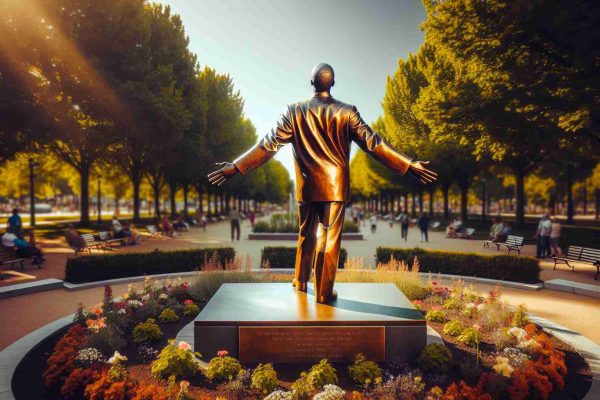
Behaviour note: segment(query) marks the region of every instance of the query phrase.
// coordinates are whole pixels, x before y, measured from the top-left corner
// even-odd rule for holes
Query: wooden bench
[[[121,242],[124,240],[117,238],[113,238],[110,233],[110,232],[106,231],[102,231],[98,233],[99,241],[103,243],[103,247],[107,246],[111,249],[113,249],[112,244],[114,242]]]
[[[79,250],[80,251],[87,249],[90,254],[91,254],[91,248],[95,248],[99,251],[103,249],[103,242],[101,241],[96,240],[94,234],[90,233],[86,234],[80,234],[83,239],[85,244],[84,244],[83,248]],[[78,250],[75,250],[76,256],[77,254]]]
[[[501,245],[507,248],[509,253],[514,250],[520,255],[520,251],[523,245],[524,237],[511,235],[508,235],[505,242],[495,242],[488,240],[484,242],[484,247],[489,247],[489,243],[494,243],[499,251]]]
[[[600,250],[598,249],[589,248],[578,246],[569,246],[566,255],[553,257],[554,261],[554,270],[558,263],[566,263],[574,272],[574,265],[571,265],[570,262],[578,262],[583,263],[590,264],[594,265],[597,269],[594,280],[597,280],[600,273]]]
[[[22,270],[24,267],[24,262],[28,259],[19,257],[14,249],[6,246],[0,245],[0,266],[3,268],[10,265],[10,269],[14,268],[14,264],[20,264]],[[4,281],[4,275],[0,271],[0,279]]]
[[[432,230],[435,230],[439,228],[441,224],[439,221],[431,221],[429,225]]]

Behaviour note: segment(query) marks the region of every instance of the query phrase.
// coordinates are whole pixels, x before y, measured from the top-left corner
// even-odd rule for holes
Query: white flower
[[[121,309],[120,309],[116,312],[119,314],[126,314],[126,310],[123,308]]]
[[[483,303],[477,305],[477,310],[481,312],[482,311],[486,308],[486,305]]]
[[[168,295],[166,293],[162,293],[159,295],[159,299],[164,300],[168,299]]]
[[[511,335],[515,337],[520,341],[524,340],[527,335],[527,333],[524,329],[517,327],[512,327],[506,332]]]
[[[517,345],[518,348],[530,352],[536,350],[536,348],[540,345],[534,339],[531,339],[518,343]]]
[[[140,296],[141,296],[145,294],[145,291],[143,290],[139,290],[135,293]]]
[[[128,300],[127,303],[130,306],[134,308],[137,308],[143,305],[143,303],[141,301],[137,300]]]
[[[280,390],[276,390],[264,398],[264,400],[292,400],[292,394],[293,393]]]
[[[496,373],[500,374],[506,377],[510,377],[515,369],[508,363],[509,359],[505,357],[500,356],[496,356],[496,363],[493,368],[494,369]]]
[[[329,384],[324,386],[322,391],[314,396],[312,400],[343,400],[345,396],[345,391],[335,385]]]
[[[472,302],[468,303],[465,306],[465,308],[471,310],[469,309],[473,309],[477,306]]]
[[[148,294],[144,294],[141,298],[141,299],[143,302],[147,302],[150,298],[150,295]]]
[[[127,361],[127,357],[122,355],[117,351],[116,350],[114,354],[107,362],[107,363],[112,364],[118,364],[122,361]]]
[[[104,358],[101,352],[95,348],[84,348],[77,353],[76,360],[81,363],[88,364],[92,364],[96,362],[100,362],[104,360]]]

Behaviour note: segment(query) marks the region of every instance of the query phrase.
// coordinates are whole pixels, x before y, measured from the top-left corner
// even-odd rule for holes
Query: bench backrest
[[[99,239],[102,240],[111,240],[112,238],[109,232],[107,231],[103,231],[99,232]]]
[[[0,245],[0,262],[9,261],[19,257],[15,256],[14,249],[10,248],[6,246]]]
[[[439,227],[440,226],[440,222],[438,221],[433,221],[430,223],[430,227],[433,229],[435,229]]]
[[[580,260],[583,261],[595,263],[600,263],[600,250],[591,248],[583,248],[583,249],[581,253]]]
[[[507,239],[506,240],[506,244],[512,246],[522,246],[524,239],[524,237],[516,236],[512,235],[508,235]]]
[[[474,228],[466,228],[465,232],[466,236],[472,236],[474,234],[475,230]]]
[[[567,250],[567,255],[566,253],[567,258],[576,259],[576,260],[580,259],[581,254],[583,249],[583,247],[579,246],[569,246]]]
[[[157,227],[154,225],[147,225],[146,228],[148,231],[148,232],[152,234],[157,233]]]
[[[93,234],[92,233],[89,233],[85,234],[81,234],[81,236],[84,240],[86,244],[91,244],[95,242],[96,241]]]

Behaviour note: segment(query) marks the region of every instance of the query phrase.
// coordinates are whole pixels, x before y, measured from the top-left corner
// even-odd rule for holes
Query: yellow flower
[[[438,386],[434,386],[436,387],[431,388],[430,393],[435,396],[440,397],[443,393],[442,389]]]
[[[371,379],[370,378],[366,378],[365,380],[365,384],[367,384],[367,385],[371,383]]]
[[[376,384],[380,384],[382,382],[382,378],[381,377],[377,377],[375,380],[375,381]]]
[[[422,377],[420,376],[415,376],[414,380],[416,383],[420,383],[422,381]]]

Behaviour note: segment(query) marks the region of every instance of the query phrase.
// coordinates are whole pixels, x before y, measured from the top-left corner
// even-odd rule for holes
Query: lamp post
[[[102,175],[98,174],[97,179],[97,211],[98,213],[97,217],[98,225],[102,224],[101,223],[101,176]]]
[[[35,190],[34,183],[35,185],[34,178],[35,178],[34,169],[37,165],[37,162],[34,161],[33,158],[29,158],[29,169],[30,175],[29,173],[30,185],[30,226],[35,226]]]

